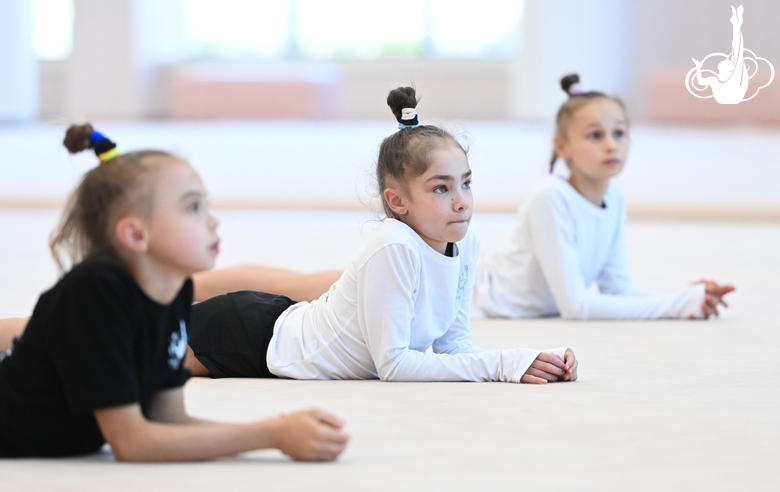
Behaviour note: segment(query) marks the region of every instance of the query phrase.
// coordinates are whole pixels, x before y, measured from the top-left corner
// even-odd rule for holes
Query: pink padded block
[[[233,80],[229,77],[203,77],[186,73],[180,73],[174,77],[170,84],[169,117],[187,119],[324,119],[336,117],[337,108],[338,86],[334,81],[324,81],[300,79],[260,78],[237,77]]]
[[[712,98],[699,100],[688,92],[685,85],[686,71],[649,75],[645,87],[645,115],[648,120],[656,122],[690,124],[758,124],[775,125],[780,124],[780,77],[776,77],[769,86],[762,89],[753,99],[734,105],[721,105]],[[763,85],[767,80],[758,81],[759,74],[752,80],[751,84]],[[748,94],[752,93],[749,87]]]

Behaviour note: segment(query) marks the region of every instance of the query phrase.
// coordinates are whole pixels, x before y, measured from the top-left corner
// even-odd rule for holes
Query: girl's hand
[[[331,461],[337,458],[344,450],[349,440],[349,436],[342,431],[345,422],[331,414],[317,409],[313,409],[279,416],[275,431],[275,446],[285,454],[296,460],[307,461]]]
[[[577,372],[578,362],[573,351],[571,349],[567,349],[564,356],[564,364],[566,368],[566,372],[563,378],[564,381],[576,381],[578,376]]]
[[[728,306],[722,298],[727,294],[735,290],[735,287],[730,285],[721,285],[714,281],[710,280],[701,280],[696,283],[705,285],[705,299],[701,307],[704,318],[706,319],[713,315],[719,317],[718,306],[721,305],[728,308]],[[695,317],[691,316],[691,320]]]
[[[567,369],[566,364],[558,356],[544,352],[542,352],[537,357],[526,372],[521,378],[521,382],[536,384],[546,384],[549,382],[553,382],[565,377]],[[570,350],[566,352],[567,357]]]

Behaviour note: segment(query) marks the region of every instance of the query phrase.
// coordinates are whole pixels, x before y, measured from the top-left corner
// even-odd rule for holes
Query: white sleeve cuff
[[[687,298],[682,307],[681,318],[688,319],[692,314],[695,319],[703,319],[704,315],[702,308],[705,298],[706,286],[703,284],[695,284],[686,288],[687,294]]]
[[[540,351],[528,349],[520,349],[502,350],[502,365],[515,365],[514,369],[510,378],[506,379],[502,378],[498,380],[519,383],[533,362],[541,352],[559,356],[562,360],[565,359],[565,354],[569,347],[561,347],[557,348]]]
[[[559,356],[562,360],[565,359],[565,354],[567,350],[570,350],[570,347],[558,347],[560,348],[548,349],[543,350],[543,352]]]

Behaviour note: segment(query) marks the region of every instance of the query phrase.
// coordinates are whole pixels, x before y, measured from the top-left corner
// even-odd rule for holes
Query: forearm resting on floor
[[[94,411],[96,420],[105,439],[111,446],[118,461],[186,461],[210,459],[258,449],[275,448],[295,459],[325,461],[335,459],[345,449],[350,437],[341,430],[345,423],[331,414],[317,409],[293,413],[266,420],[243,424],[225,424],[192,418],[184,410],[183,388],[178,388],[160,392],[153,397],[147,416],[143,414],[138,403]]]

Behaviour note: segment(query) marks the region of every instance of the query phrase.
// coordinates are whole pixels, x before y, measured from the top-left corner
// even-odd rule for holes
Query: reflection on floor
[[[779,371],[774,355],[780,345],[780,265],[780,226],[768,225],[630,222],[628,228],[629,256],[637,282],[647,288],[670,290],[703,277],[734,283],[738,288],[722,318],[708,321],[610,322],[566,322],[558,319],[475,321],[475,344],[488,348],[527,346],[543,348],[570,344],[580,357],[580,382],[542,387],[509,384],[340,382],[257,380],[192,380],[186,388],[188,410],[199,416],[229,421],[242,421],[313,406],[329,409],[346,418],[353,441],[342,459],[333,464],[292,465],[277,452],[250,453],[239,458],[198,464],[122,465],[112,463],[110,453],[76,459],[0,461],[0,490],[258,490],[479,490],[552,487],[576,490],[772,490],[780,485],[774,466],[780,458]],[[345,265],[376,224],[373,215],[356,212],[219,211],[223,249],[220,266],[254,262],[312,271]],[[0,210],[0,316],[28,316],[39,293],[56,280],[57,272],[45,246],[58,217],[57,210],[4,210]],[[509,214],[477,214],[472,222],[486,252],[505,246],[515,219]]]

